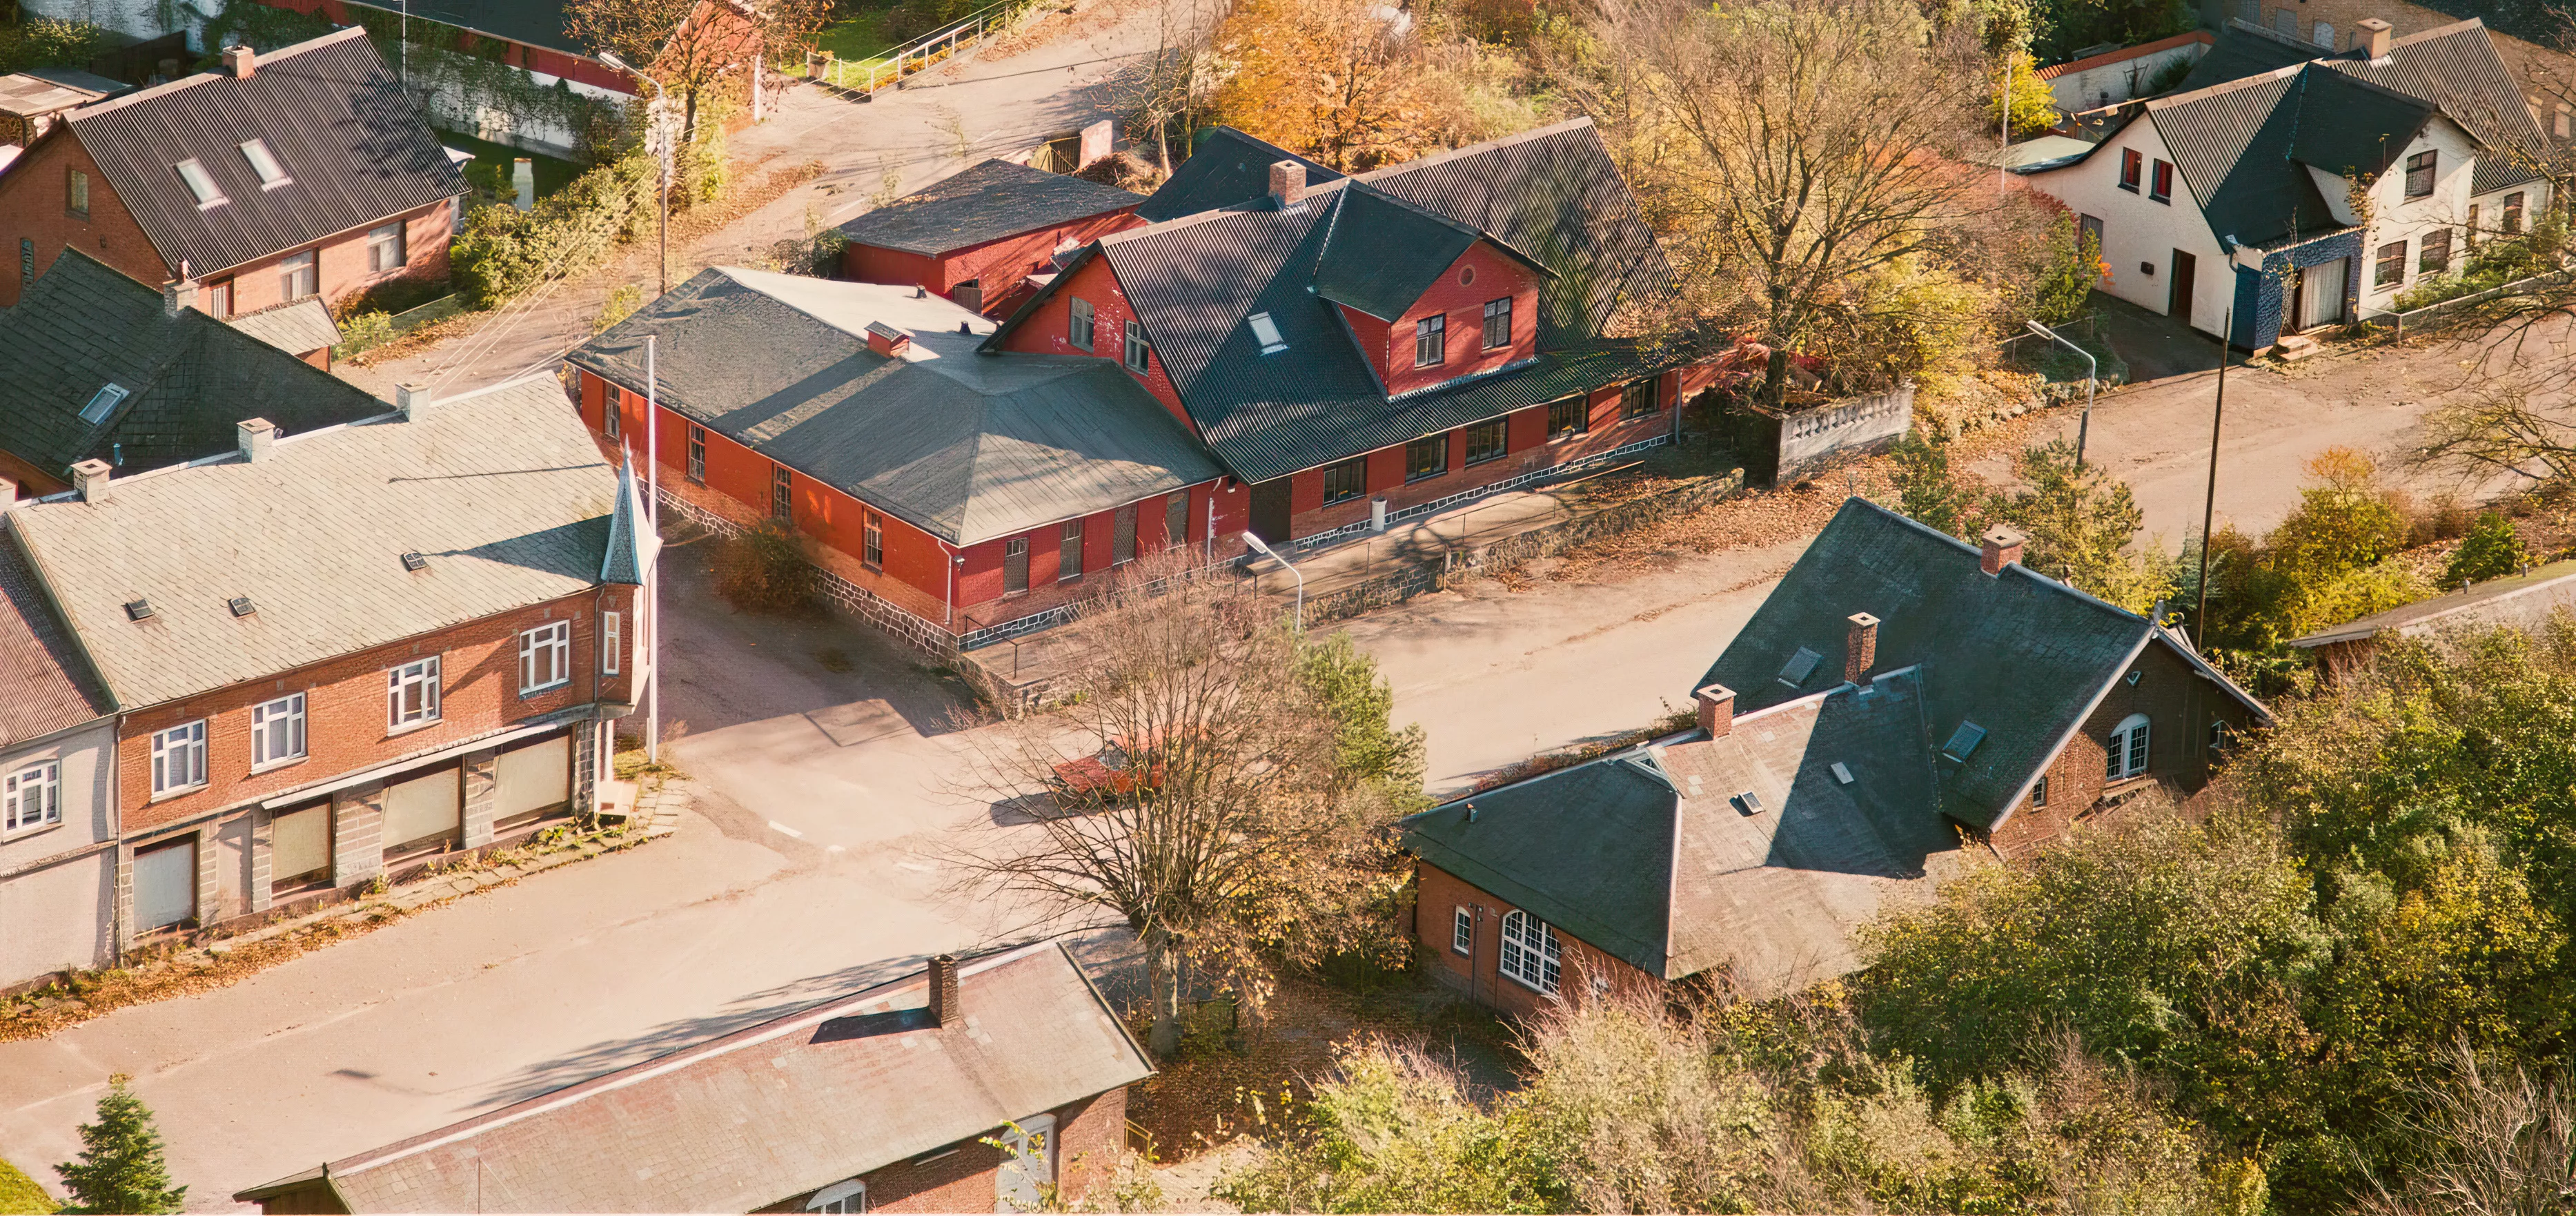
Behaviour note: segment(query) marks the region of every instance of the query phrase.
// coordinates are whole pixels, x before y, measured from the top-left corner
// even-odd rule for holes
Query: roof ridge
[[[1589,116],[1576,118],[1481,142],[1349,176],[1350,180],[1371,182],[1426,167],[1516,144],[1534,141],[1575,129],[1597,126]]]
[[[1094,242],[1103,247],[1125,243],[1199,223],[1242,214],[1291,214],[1287,209],[1270,207],[1264,198],[1195,212],[1100,236]],[[1343,186],[1355,180],[1348,176],[1308,185],[1306,195],[1307,200],[1328,192],[1338,194]]]
[[[93,104],[76,108],[65,117],[67,121],[76,124],[97,116],[148,100],[156,100],[191,87],[224,80],[239,79],[220,71],[209,70],[191,74],[162,84],[115,96]],[[256,64],[266,64],[324,46],[364,37],[366,32],[363,26],[352,26],[256,57]]]
[[[2306,69],[2313,61],[2302,62],[2215,84],[2188,93],[2174,94],[2148,99],[2139,104],[2149,112],[2158,112],[2188,103],[2207,99],[2227,92],[2243,90],[2286,79]]]

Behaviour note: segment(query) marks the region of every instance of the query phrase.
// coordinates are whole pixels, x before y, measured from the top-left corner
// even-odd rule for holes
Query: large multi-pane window
[[[1657,411],[1657,379],[1646,379],[1630,382],[1621,389],[1622,420],[1631,420],[1649,416]]]
[[[440,662],[433,656],[388,670],[388,728],[396,730],[436,721],[440,718]]]
[[[2121,722],[2105,741],[2107,780],[2117,780],[2142,775],[2148,770],[2150,722],[2145,714],[2133,714]]]
[[[1551,403],[1548,408],[1548,433],[1552,439],[1588,432],[1590,412],[1588,396],[1577,395]]]
[[[25,768],[0,779],[0,831],[14,831],[60,823],[61,818],[59,761],[49,761]]]
[[[1322,472],[1324,504],[1328,505],[1356,498],[1366,493],[1367,458],[1361,455],[1326,467]]]
[[[1506,915],[1502,924],[1500,969],[1503,974],[1542,993],[1553,994],[1558,991],[1561,975],[1561,942],[1551,927],[1526,913],[1516,910]]]
[[[1507,452],[1507,418],[1497,418],[1467,428],[1465,439],[1465,463],[1471,466],[1502,457]]]
[[[307,754],[305,694],[298,692],[253,707],[251,720],[252,762],[254,769],[302,758]]]
[[[151,741],[150,762],[152,794],[156,795],[203,786],[207,783],[206,722],[200,720],[153,734]]]
[[[402,269],[407,263],[407,241],[405,224],[400,220],[371,229],[367,238],[370,274],[379,274]]]
[[[1406,478],[1408,482],[1438,476],[1447,472],[1448,436],[1444,433],[1423,437],[1410,442],[1406,448]]]
[[[519,638],[519,691],[523,695],[569,682],[570,670],[570,622],[557,621],[520,633]]]

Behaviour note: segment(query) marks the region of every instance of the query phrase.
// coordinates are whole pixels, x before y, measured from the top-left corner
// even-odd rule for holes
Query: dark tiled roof
[[[2196,92],[2215,85],[2275,71],[2332,53],[2332,49],[2287,39],[2269,31],[2232,21],[2228,27],[2218,32],[2211,47],[2193,65],[2191,70],[2167,96]]]
[[[411,18],[429,20],[577,56],[590,57],[593,53],[566,33],[565,0],[416,0],[407,7]],[[384,0],[347,0],[391,14],[403,11],[403,6]]]
[[[2320,66],[2312,65],[2223,85],[2193,96],[2149,103],[2150,114],[2201,204],[2212,234],[2259,246],[2293,234],[2323,233],[2342,227],[2309,170],[2370,180],[2386,168],[2437,111],[2433,105]]]
[[[2549,155],[2550,142],[2525,102],[2522,90],[2496,50],[2491,36],[2480,22],[2470,21],[2393,40],[2388,63],[2375,63],[2350,52],[2324,61],[2332,68],[2399,92],[2436,102],[2443,113],[2465,127],[2483,143],[2471,188],[2478,195],[2539,179],[2536,164]]]
[[[918,973],[331,1164],[321,1174],[349,1212],[602,1212],[635,1211],[747,1212],[1001,1129],[1004,1124],[1119,1089],[1155,1071],[1062,946],[1049,942],[963,965],[958,983],[965,1024],[940,1029],[925,1014],[927,980]],[[242,1192],[253,1197],[299,1189],[313,1173]]]
[[[251,79],[208,72],[73,111],[66,121],[168,265],[202,277],[465,193],[463,178],[362,29],[351,28],[261,57]],[[228,202],[202,209],[174,166],[185,159],[197,160]],[[265,190],[240,145],[262,139],[291,181]]]
[[[0,746],[52,733],[109,714],[114,705],[98,685],[28,565],[14,535],[0,515],[0,690]]]
[[[1333,199],[1339,213],[1333,216],[1313,272],[1314,291],[1321,297],[1390,323],[1413,306],[1427,289],[1482,235],[1477,230],[1363,186],[1339,190]]]
[[[993,158],[846,223],[838,230],[857,244],[931,256],[1134,207],[1143,197],[1117,188]]]
[[[1265,197],[1269,189],[1269,166],[1284,159],[1306,165],[1309,186],[1343,178],[1342,174],[1309,159],[1228,127],[1217,127],[1198,137],[1192,153],[1136,212],[1141,218],[1158,222],[1244,204]]]
[[[0,309],[0,329],[12,339],[0,344],[0,446],[59,477],[81,459],[123,457],[121,473],[130,474],[235,449],[238,421],[263,416],[291,434],[379,415],[389,407],[362,390],[192,308],[170,317],[159,292],[75,249],[66,249],[13,308]],[[130,395],[94,424],[80,418],[81,410],[110,382]]]
[[[976,353],[990,323],[942,298],[911,299],[910,289],[715,267],[703,272],[569,355],[569,362],[641,391],[646,336],[659,334],[658,372],[662,404],[785,465],[834,486],[952,543],[970,544],[1128,503],[1219,476],[1223,472],[1181,424],[1114,360],[1075,356]],[[890,358],[869,352],[864,334],[871,321],[910,333],[915,358]],[[955,333],[959,320],[976,332]]]

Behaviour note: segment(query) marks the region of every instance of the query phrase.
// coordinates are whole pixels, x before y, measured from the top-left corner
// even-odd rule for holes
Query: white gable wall
[[[2234,289],[2234,274],[2203,217],[2192,188],[2177,166],[2169,202],[2150,199],[2156,160],[2173,161],[2149,114],[2132,122],[2080,164],[2032,175],[2026,180],[2079,214],[2103,220],[2103,258],[2110,270],[2099,289],[2158,313],[2168,313],[2175,251],[2187,252],[2196,260],[2190,317],[2196,329],[2218,335]],[[2143,158],[2139,189],[2134,193],[2119,186],[2123,149],[2136,149]]]
[[[2465,222],[2478,146],[2460,127],[2437,115],[2367,190],[2371,216],[2358,267],[2360,312],[2366,316],[2389,311],[2394,297],[2422,277],[2419,267],[2423,234],[2445,228],[2453,229],[2450,269],[2456,274],[2466,258],[2465,234],[2457,230]],[[2435,187],[2429,196],[2410,200],[2405,197],[2405,160],[2429,149],[2437,154]],[[2403,274],[2393,283],[2381,284],[2376,270],[2382,246],[2404,241]],[[2484,211],[2480,223],[2490,228],[2500,221],[2500,211]],[[2525,227],[2538,211],[2526,197]],[[2341,197],[2330,197],[2330,202],[2345,203]]]

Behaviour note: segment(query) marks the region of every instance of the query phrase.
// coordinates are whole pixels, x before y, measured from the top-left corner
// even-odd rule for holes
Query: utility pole
[[[400,80],[407,93],[408,85],[408,0],[403,0],[400,7],[399,62],[399,71]],[[478,1188],[480,1163],[478,1159]]]
[[[2080,471],[2084,465],[2084,456],[2089,430],[2089,415],[2094,402],[2095,387],[2098,382],[2098,362],[2091,352],[2065,338],[2050,327],[2032,318],[2026,322],[2029,330],[2064,345],[2085,357],[2088,362],[2088,377],[2086,403],[2079,425],[2079,436],[2076,448],[2077,466]]]
[[[659,668],[658,553],[645,574],[647,648],[651,675],[647,716],[646,758],[648,764],[658,764]],[[654,542],[658,550],[660,537],[658,522],[658,405],[657,335],[647,334],[647,460],[646,525],[654,534]]]
[[[601,51],[598,60],[614,70],[621,71],[654,87],[655,97],[648,111],[647,145],[656,157],[659,168],[658,215],[657,225],[659,254],[659,296],[669,292],[668,221],[668,194],[673,174],[675,150],[672,134],[666,129],[667,109],[666,90],[657,79],[633,68],[612,52]]]
[[[2218,371],[2201,551],[2199,556],[2193,642],[2196,648],[2206,653],[2206,607],[2208,596],[2207,580],[2221,429],[2223,423],[2224,381],[2229,355],[2229,336],[2232,332],[2232,301],[2225,311],[2219,343],[2220,361]]]

